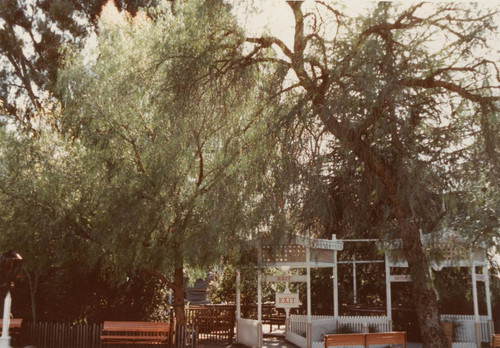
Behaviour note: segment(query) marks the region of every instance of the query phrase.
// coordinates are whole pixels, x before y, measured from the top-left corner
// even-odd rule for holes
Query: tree
[[[449,189],[456,163],[469,160],[467,142],[478,145],[488,155],[482,158],[490,165],[482,167],[493,186],[498,173],[498,120],[497,116],[499,79],[495,59],[489,59],[484,53],[492,34],[495,13],[475,11],[463,4],[434,5],[421,3],[402,9],[387,3],[379,3],[371,14],[352,20],[327,3],[318,1],[312,9],[304,11],[302,2],[289,2],[295,21],[293,48],[289,48],[279,38],[266,35],[245,40],[252,45],[246,60],[277,66],[280,71],[287,70],[296,77],[296,83],[281,86],[274,95],[294,90],[299,103],[309,106],[305,116],[320,121],[326,132],[334,137],[338,153],[347,152],[355,156],[359,169],[369,176],[373,193],[385,199],[396,232],[403,239],[403,247],[413,280],[412,288],[425,347],[443,347],[446,343],[439,319],[436,299],[420,237],[420,231],[431,232],[437,228],[446,212],[442,210],[442,192]],[[271,47],[279,52],[273,57],[261,54]],[[381,230],[380,238],[390,237],[390,230]]]
[[[63,46],[67,44],[83,47],[85,40],[95,29],[95,24],[103,6],[107,0],[94,0],[90,1],[70,0],[53,1],[49,0],[29,1],[6,0],[0,3],[0,100],[5,112],[4,116],[8,117],[16,123],[20,130],[24,130],[37,134],[39,123],[45,123],[57,128],[57,119],[40,119],[41,116],[55,116],[54,112],[49,114],[41,112],[54,105],[55,84],[57,79],[57,72],[63,57]],[[154,1],[116,0],[116,5],[120,8],[135,14],[140,6],[149,7],[155,6]]]
[[[175,313],[178,324],[184,324],[184,277],[186,268],[203,268],[239,252],[238,245],[259,221],[246,218],[253,206],[247,203],[254,194],[258,176],[248,176],[258,170],[250,158],[259,158],[264,152],[255,152],[260,140],[259,132],[265,125],[266,111],[259,102],[259,77],[252,65],[245,69],[232,69],[231,62],[237,62],[242,55],[237,46],[245,38],[228,11],[230,7],[218,1],[202,2],[182,2],[174,6],[160,6],[147,16],[140,11],[135,17],[116,13],[101,18],[96,50],[73,54],[60,76],[59,90],[63,96],[62,132],[70,141],[84,148],[85,186],[80,188],[98,202],[86,220],[90,239],[96,241],[106,252],[108,263],[123,278],[128,274],[145,273],[162,278],[173,289]]]

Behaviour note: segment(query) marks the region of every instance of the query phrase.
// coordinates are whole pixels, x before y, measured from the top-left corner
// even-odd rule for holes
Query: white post
[[[492,320],[492,315],[491,298],[488,269],[487,265],[486,265],[484,266],[483,267],[483,273],[485,281],[485,288],[486,298],[487,310],[488,320]]]
[[[484,266],[483,267],[483,273],[485,281],[486,305],[487,304],[488,326],[489,331],[488,333],[488,337],[491,337],[492,334],[494,334],[494,325],[492,317],[491,297],[489,279],[488,266],[486,265]]]
[[[480,321],[478,305],[477,287],[476,278],[476,271],[475,262],[473,258],[472,251],[471,252],[471,266],[472,286],[473,296],[474,316],[474,320],[476,340],[476,344],[477,348],[481,348],[481,336]]]
[[[334,253],[334,257],[333,278],[333,290],[334,310],[334,315],[335,319],[337,319],[339,315],[338,306],[338,269],[337,256],[337,252],[335,249]],[[332,236],[332,240],[336,240],[336,236],[334,233]]]
[[[352,261],[353,263],[353,303],[356,304],[357,304],[357,298],[356,273],[356,260],[354,256]]]
[[[236,314],[236,318],[239,319],[241,318],[241,275],[239,270],[240,269],[236,270]]]
[[[239,336],[238,338],[239,331],[238,326],[239,328],[239,322],[241,318],[241,287],[240,289],[241,283],[241,277],[239,269],[237,269],[236,272],[236,329],[237,327],[236,334],[236,341],[238,344],[239,340]]]
[[[262,320],[262,298],[261,279],[261,271],[259,267],[258,272],[258,278],[257,282],[258,282],[257,286],[258,304],[258,321],[261,322]]]
[[[306,332],[307,348],[312,348],[312,331],[311,308],[311,281],[310,258],[310,248],[308,244],[306,247],[306,260],[307,282],[307,323]]]
[[[0,348],[10,348],[10,339],[11,339],[9,335],[10,317],[11,307],[11,298],[10,291],[8,291],[5,298],[4,303],[3,324],[2,331],[2,335],[0,338]]]
[[[259,267],[258,269],[258,285],[257,289],[258,295],[258,325],[258,330],[259,348],[263,346],[262,322],[262,293],[261,284],[262,280],[261,271]]]
[[[386,301],[387,315],[388,319],[392,322],[392,308],[391,289],[390,272],[390,268],[389,257],[387,251],[385,251],[385,269],[386,289]]]
[[[262,263],[262,247],[260,241],[258,244],[258,284],[257,288],[258,296],[258,314],[257,333],[258,339],[259,345],[258,343],[258,348],[261,348],[263,345],[263,341],[262,318],[262,292],[261,285],[262,281],[261,270],[260,268]]]

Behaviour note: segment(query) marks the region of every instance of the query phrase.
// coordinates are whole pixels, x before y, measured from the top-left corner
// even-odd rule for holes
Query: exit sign
[[[412,280],[410,275],[390,275],[390,281],[393,282],[411,282]]]
[[[286,293],[276,293],[276,308],[297,308],[300,306],[299,299],[299,295],[300,294],[296,293],[284,292]]]

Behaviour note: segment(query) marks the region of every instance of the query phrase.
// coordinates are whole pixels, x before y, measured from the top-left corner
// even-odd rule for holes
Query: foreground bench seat
[[[406,348],[407,340],[406,332],[387,332],[385,333],[366,333],[344,334],[330,334],[324,336],[324,347],[327,348],[333,346],[352,346],[356,345],[363,346],[367,348],[371,345],[382,344],[401,344],[405,348]]]
[[[102,333],[100,337],[103,344],[166,344],[169,338],[170,328],[169,323],[157,322],[120,321],[105,321],[103,325]]]
[[[493,348],[500,347],[500,334],[493,334],[492,337],[491,341],[491,345]]]
[[[389,332],[385,333],[370,333],[366,334],[366,347],[369,347],[370,345],[383,344],[401,344],[404,348],[406,347],[407,339],[406,332]]]
[[[355,333],[351,334],[333,334],[324,336],[324,340],[325,348],[332,346],[351,346],[358,345],[365,346],[366,341],[365,334],[361,333]]]
[[[10,319],[9,328],[10,329],[19,329],[21,328],[23,319]],[[3,319],[0,319],[0,330],[2,330],[3,326]]]

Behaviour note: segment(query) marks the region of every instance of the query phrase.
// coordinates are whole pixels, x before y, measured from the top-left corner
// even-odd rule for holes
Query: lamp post
[[[0,295],[5,297],[4,304],[3,322],[2,329],[2,335],[0,338],[0,348],[10,348],[10,341],[11,337],[9,335],[11,300],[10,289],[16,276],[18,273],[22,263],[22,257],[17,253],[12,250],[10,250],[1,255],[0,260]]]

